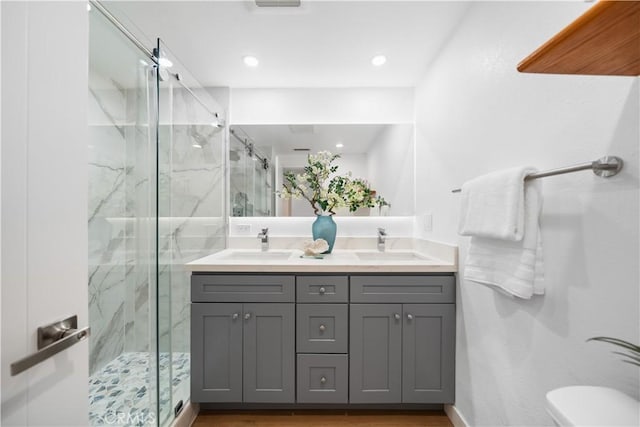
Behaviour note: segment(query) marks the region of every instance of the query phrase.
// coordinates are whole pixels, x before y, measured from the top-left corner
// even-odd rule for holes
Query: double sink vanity
[[[381,251],[345,247],[321,258],[302,257],[302,251],[280,247],[265,251],[245,249],[228,249],[187,264],[192,273],[191,287],[191,400],[212,408],[265,408],[336,407],[365,407],[372,404],[393,408],[408,408],[416,405],[454,403],[455,328],[455,273],[457,269],[457,248],[421,240],[406,239],[391,250]]]

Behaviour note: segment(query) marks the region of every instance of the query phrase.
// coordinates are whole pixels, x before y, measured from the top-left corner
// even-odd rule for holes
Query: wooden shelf
[[[607,1],[598,2],[573,22],[518,64],[517,71],[531,73],[606,75],[636,76],[640,75],[640,1]]]

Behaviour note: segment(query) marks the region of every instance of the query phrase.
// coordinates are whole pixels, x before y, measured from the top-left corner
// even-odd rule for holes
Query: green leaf
[[[597,341],[604,342],[622,347],[632,351],[636,353],[640,353],[640,346],[631,343],[620,339],[609,337],[591,337],[587,341]]]
[[[631,364],[636,366],[640,366],[640,346],[634,344],[620,339],[609,337],[593,337],[588,339],[587,341],[598,341],[603,342],[617,346],[623,348],[631,353],[625,353],[618,351],[613,351],[613,353],[629,360],[622,360],[623,362]]]
[[[615,354],[619,355],[623,357],[627,357],[627,358],[631,359],[636,362],[640,362],[640,355],[629,354],[620,352],[612,352]]]

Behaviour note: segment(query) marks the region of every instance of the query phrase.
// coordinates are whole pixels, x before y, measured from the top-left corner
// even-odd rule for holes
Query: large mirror
[[[280,199],[275,192],[281,189],[286,172],[300,173],[306,164],[308,155],[326,151],[341,155],[335,162],[338,167],[337,174],[344,175],[351,171],[351,176],[366,180],[377,195],[383,197],[387,205],[373,208],[361,208],[353,212],[343,209],[336,211],[337,215],[373,216],[378,215],[412,215],[414,211],[414,128],[412,124],[329,124],[251,125],[242,124],[230,126],[230,216],[314,216],[314,210],[305,199]]]

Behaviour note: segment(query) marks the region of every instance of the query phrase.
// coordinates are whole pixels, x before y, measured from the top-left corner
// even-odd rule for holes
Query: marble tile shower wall
[[[149,347],[149,288],[150,240],[154,225],[149,219],[153,206],[150,202],[151,141],[153,132],[148,123],[149,117],[145,73],[141,68],[139,89],[124,89],[113,80],[93,71],[90,79],[89,108],[89,215],[88,226],[89,248],[89,310],[93,336],[90,342],[90,373],[94,373],[125,351],[146,351]]]
[[[147,244],[153,240],[154,224],[147,217],[155,208],[149,186],[149,169],[154,163],[149,151],[149,129],[136,107],[146,94],[142,91],[123,90],[109,81],[100,81],[99,88],[90,90],[89,201],[89,271],[90,317],[93,338],[90,342],[90,372],[94,373],[124,352],[148,351],[150,342],[149,303],[154,295],[149,288],[149,269],[154,259],[150,259]],[[189,348],[189,292],[188,275],[181,266],[185,263],[224,247],[225,223],[222,215],[224,206],[223,133],[197,117],[190,117],[191,101],[180,90],[174,91],[171,124],[161,122],[160,128],[159,241],[160,283],[170,283],[160,287],[160,298],[170,302],[170,312],[160,310],[160,334],[171,334],[171,352],[187,352]]]

